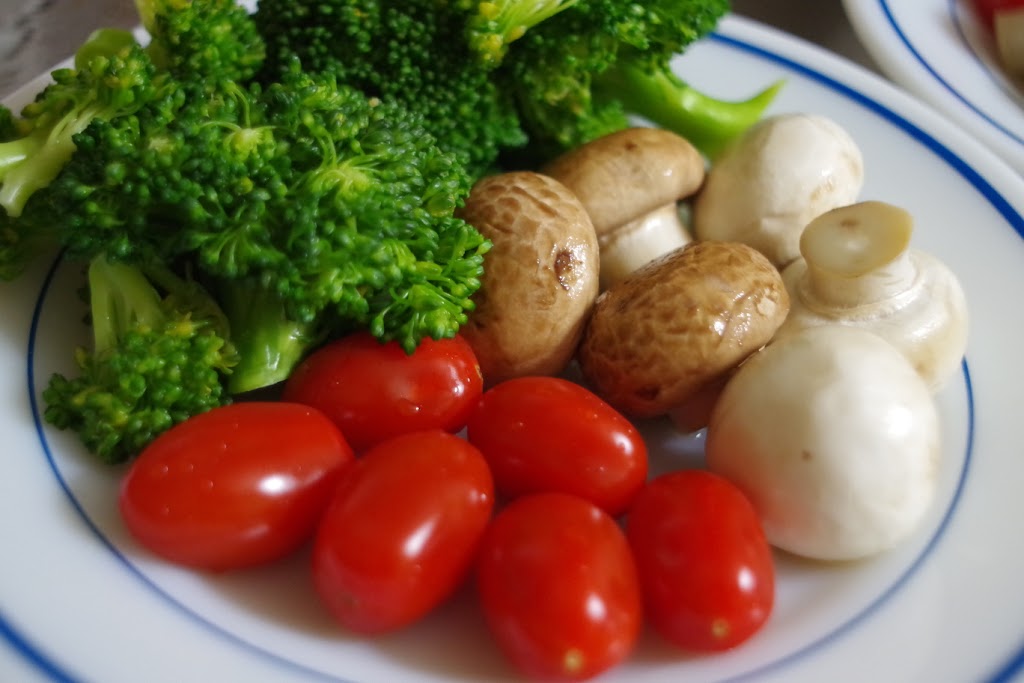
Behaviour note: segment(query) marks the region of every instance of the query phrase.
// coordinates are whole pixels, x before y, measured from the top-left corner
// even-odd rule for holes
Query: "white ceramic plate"
[[[711,657],[682,656],[647,633],[631,663],[602,678],[606,681],[655,682],[735,680],[802,681],[1007,681],[1024,668],[1024,546],[1019,539],[1019,520],[1023,518],[1024,365],[1020,351],[1024,310],[1017,300],[1024,289],[1024,180],[963,132],[878,78],[823,51],[738,18],[729,18],[719,34],[692,48],[678,65],[696,86],[728,97],[745,95],[781,77],[788,81],[773,111],[808,111],[830,116],[849,130],[862,148],[868,169],[864,197],[902,204],[918,218],[914,243],[944,259],[961,278],[972,310],[971,341],[963,373],[938,397],[945,445],[938,502],[920,533],[895,551],[865,563],[824,566],[779,556],[777,608],[765,630],[733,653]],[[3,465],[0,476],[0,681],[100,681],[110,683],[217,681],[231,683],[515,680],[485,633],[466,595],[405,632],[370,643],[350,637],[332,624],[308,587],[303,556],[266,569],[228,576],[205,576],[165,565],[136,546],[120,527],[114,501],[119,472],[92,462],[69,434],[55,432],[40,421],[38,395],[54,370],[69,370],[72,346],[85,338],[75,297],[76,273],[44,263],[15,285],[0,286],[0,362],[4,375],[0,413]],[[659,468],[694,464],[697,441],[672,436],[663,423],[645,426]],[[37,82],[21,93],[20,101],[39,88]]]
[[[934,106],[989,145],[1019,171],[1024,173],[1024,91],[1019,83],[1009,78],[1000,66],[993,38],[972,12],[969,0],[843,0],[844,7],[858,36],[885,73],[897,83]]]

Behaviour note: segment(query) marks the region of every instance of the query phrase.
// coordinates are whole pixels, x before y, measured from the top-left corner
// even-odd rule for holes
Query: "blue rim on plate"
[[[263,657],[270,663],[306,674],[312,678],[340,683],[351,683],[263,649],[218,626],[168,594],[125,557],[90,518],[63,477],[48,443],[35,396],[34,352],[37,328],[49,286],[59,265],[59,260],[54,262],[42,285],[33,312],[27,355],[27,392],[39,441],[58,484],[90,530],[133,576],[202,626],[226,641]],[[1013,228],[1024,238],[1024,220],[1003,197],[970,165],[934,138],[903,117],[857,90],[811,67],[749,42],[717,32],[707,39],[778,64],[814,81],[867,109],[905,132],[937,155],[980,192]],[[730,679],[735,681],[746,680],[782,669],[832,643],[865,620],[910,580],[940,542],[957,508],[971,466],[975,436],[974,399],[968,362],[964,360],[963,373],[967,395],[967,434],[963,463],[952,498],[936,530],[920,553],[889,587],[856,614],[834,629],[799,649]],[[75,683],[79,680],[41,646],[23,635],[7,615],[0,614],[0,637],[42,675],[55,681]],[[1017,653],[997,669],[989,681],[1005,681],[1024,669],[1024,645]]]

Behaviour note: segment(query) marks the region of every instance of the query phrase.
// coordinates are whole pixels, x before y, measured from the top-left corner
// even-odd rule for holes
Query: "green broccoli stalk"
[[[506,53],[510,43],[522,37],[528,29],[578,2],[580,0],[535,0],[528,2],[517,0],[493,0],[475,1],[467,0],[460,3],[463,7],[471,12],[467,25],[467,35],[469,47],[485,65],[498,65]]]
[[[145,268],[112,262],[100,255],[88,265],[89,310],[93,335],[92,349],[79,348],[75,355],[80,375],[70,379],[57,372],[43,393],[45,419],[58,428],[74,430],[88,450],[106,462],[117,464],[133,457],[159,434],[183,420],[229,401],[222,379],[235,363],[235,352],[228,340],[227,320],[209,294],[192,280],[182,278],[163,267]]]
[[[626,112],[642,117],[687,139],[712,160],[719,155],[729,143],[755,123],[774,100],[783,83],[776,82],[749,98],[741,101],[727,101],[711,97],[695,89],[668,69],[646,69],[632,63],[622,63],[603,73],[594,84],[595,98],[599,101],[618,101]]]
[[[496,83],[514,98],[536,162],[632,124],[634,117],[641,117],[690,139],[706,156],[714,158],[728,143],[758,120],[773,100],[781,84],[773,84],[751,98],[736,102],[722,101],[699,92],[673,73],[670,62],[694,42],[711,32],[729,9],[728,0],[656,0],[642,4],[627,0],[581,0],[533,26],[510,47],[495,72]],[[480,62],[491,63],[490,54],[477,55]],[[521,0],[520,5],[531,6],[530,0]]]
[[[287,305],[280,297],[257,282],[242,280],[222,280],[217,288],[218,298],[233,330],[232,341],[238,353],[238,361],[228,379],[227,388],[230,394],[236,395],[272,386],[286,380],[296,366],[310,350],[323,341],[328,331],[320,319],[309,322],[299,321],[289,314]]]
[[[109,34],[101,34],[100,42],[85,43],[81,53],[91,55],[75,68],[58,69],[52,73],[53,82],[20,112],[20,120],[8,125],[22,131],[21,136],[0,143],[0,204],[9,216],[18,217],[33,193],[49,184],[61,171],[75,151],[74,136],[86,129],[96,118],[113,118],[132,112],[153,96],[156,88],[152,63],[137,44],[111,40]]]

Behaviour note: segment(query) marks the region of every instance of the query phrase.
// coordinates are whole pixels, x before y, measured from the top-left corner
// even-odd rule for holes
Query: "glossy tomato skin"
[[[359,453],[391,436],[438,427],[453,433],[462,429],[484,387],[479,365],[471,346],[460,336],[443,340],[424,339],[413,354],[408,354],[395,342],[381,343],[368,333],[360,332],[336,340],[315,351],[300,364],[285,383],[282,398],[316,407],[333,419],[354,449]]]
[[[480,452],[465,440],[441,430],[427,430],[393,437],[368,450],[346,473],[318,529],[313,550],[313,576],[315,588],[332,615],[349,630],[368,635],[394,631],[418,620],[449,597],[469,574],[478,544],[492,513],[494,497],[492,477]]]
[[[763,626],[772,612],[775,590],[774,567],[771,551],[754,508],[737,487],[720,476],[701,470],[684,470],[664,474],[652,479],[636,498],[626,521],[626,532],[636,560],[648,620],[666,640],[686,650],[708,652],[728,650],[747,640]]]
[[[487,389],[467,423],[467,438],[482,451],[491,467],[499,494],[508,498],[544,491],[558,491],[580,496],[594,503],[613,516],[622,514],[645,482],[648,474],[648,453],[641,434],[627,419],[596,395],[582,386],[562,378],[535,376],[509,380]]]
[[[577,681],[591,678],[624,661],[634,648],[642,625],[641,596],[634,564],[625,536],[616,522],[598,507],[579,497],[561,493],[528,494],[511,502],[497,514],[482,542],[477,569],[477,592],[486,621],[500,649],[515,667],[530,678],[558,681]]]
[[[263,564],[286,555],[311,538],[343,472],[354,460],[353,452],[335,425],[319,411],[304,405],[275,402],[247,402],[220,407],[183,421],[154,440],[131,465],[120,486],[119,509],[126,527],[143,546],[173,562],[200,569],[223,571]]]

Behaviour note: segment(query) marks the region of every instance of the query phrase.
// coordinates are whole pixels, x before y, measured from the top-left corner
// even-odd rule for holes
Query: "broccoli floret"
[[[243,124],[252,96],[232,81],[177,83],[134,114],[111,121],[98,121],[76,137],[78,150],[46,194],[60,221],[60,240],[70,258],[87,260],[102,252],[115,259],[132,262],[171,261],[190,251],[189,230],[220,233],[245,232],[245,216],[258,211],[261,188],[271,187],[274,181],[253,173],[255,169],[269,159],[274,148],[268,145],[258,154],[236,154],[240,148],[249,149],[256,133]]]
[[[232,321],[233,339],[315,339],[324,325],[368,328],[382,340],[396,339],[411,352],[424,337],[451,337],[466,320],[490,243],[454,213],[470,191],[471,178],[453,155],[440,150],[418,114],[337,83],[332,75],[304,73],[295,65],[269,86],[223,81],[190,84],[130,116],[94,124],[77,137],[80,148],[47,195],[51,205],[61,205],[61,242],[70,257],[84,259],[101,252],[124,262],[189,261],[203,280],[251,282],[284,307],[284,314],[249,312]],[[268,353],[249,353],[254,344],[241,344],[240,371],[232,389],[248,390]],[[266,378],[279,382],[307,349],[294,345]],[[262,327],[275,320],[281,330]]]
[[[46,420],[58,428],[75,430],[87,449],[106,462],[115,463],[130,459],[162,432],[189,417],[230,401],[222,380],[236,360],[233,348],[228,340],[227,320],[211,296],[194,281],[177,276],[164,267],[144,268],[109,261],[100,255],[88,265],[89,314],[93,333],[92,349],[78,348],[75,358],[81,374],[71,379],[56,373],[43,393]]]
[[[467,35],[469,47],[485,65],[498,64],[502,61],[510,43],[522,37],[528,29],[575,4],[578,0],[534,0],[530,2],[519,0],[458,0],[458,4],[471,12],[467,21]]]
[[[156,65],[173,73],[180,78],[188,80],[212,77],[242,81],[252,78],[262,65],[265,53],[263,40],[248,10],[234,0],[134,0],[143,25],[152,39],[146,49]]]
[[[435,0],[261,0],[254,17],[267,44],[267,61],[263,79],[273,81],[290,68],[290,59],[297,57],[306,71],[332,74],[340,83],[358,88],[371,97],[398,102],[422,116],[428,130],[444,150],[455,154],[474,176],[491,168],[501,148],[522,146],[526,141],[511,102],[490,78],[489,68],[473,57],[464,37],[469,16],[461,2],[439,2]]]
[[[53,83],[38,94],[34,101],[22,109],[19,120],[7,125],[22,133],[17,137],[0,143],[0,204],[9,216],[18,217],[33,193],[52,182],[75,152],[74,137],[95,120],[114,118],[134,111],[151,98],[159,87],[154,78],[154,67],[148,57],[135,42],[125,43],[102,36],[102,46],[95,42],[87,43],[82,47],[82,55],[89,54],[88,60],[80,59],[75,68],[58,69],[52,73]]]
[[[465,321],[482,272],[483,256],[490,245],[473,227],[453,215],[469,193],[471,178],[453,156],[440,150],[418,116],[395,103],[377,101],[352,88],[338,85],[331,75],[292,71],[260,94],[264,122],[250,121],[248,128],[269,131],[276,151],[286,150],[286,157],[260,154],[269,161],[262,171],[276,170],[251,190],[260,193],[258,202],[247,201],[245,220],[234,220],[211,232],[190,231],[203,268],[223,278],[255,277],[285,302],[291,318],[309,324],[327,311],[344,323],[368,328],[381,340],[397,339],[410,353],[424,337],[451,337]],[[216,186],[217,177],[210,177],[205,184]],[[250,113],[262,109],[252,103]]]
[[[729,8],[729,0],[658,0],[641,4],[626,0],[582,0],[532,27],[510,47],[497,69],[496,78],[502,88],[514,95],[523,124],[531,138],[531,147],[545,157],[630,125],[631,116],[641,117],[684,136],[712,159],[729,142],[760,118],[781,85],[776,83],[743,102],[727,102],[704,95],[674,75],[669,62],[697,39],[709,34]],[[486,52],[477,59],[488,63],[491,56]]]

